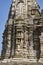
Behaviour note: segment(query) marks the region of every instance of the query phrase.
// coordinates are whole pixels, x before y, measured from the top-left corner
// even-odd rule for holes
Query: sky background
[[[5,28],[6,21],[7,21],[10,8],[12,0],[0,0],[0,53],[1,55],[2,43],[2,34]],[[39,5],[40,5],[40,10],[43,9],[43,0],[37,0]]]

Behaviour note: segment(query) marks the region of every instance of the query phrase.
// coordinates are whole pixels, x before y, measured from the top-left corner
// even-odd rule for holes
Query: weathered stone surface
[[[2,59],[6,59],[1,62],[2,64],[3,65],[42,65],[42,63],[41,64],[42,61],[41,59],[41,62],[37,63],[36,60],[37,58],[37,62],[40,58],[43,58],[43,24],[42,26],[43,22],[43,14],[42,16],[43,12],[42,10],[41,14],[39,10],[39,6],[36,1],[37,0],[13,0],[11,6],[8,19],[7,21],[3,35],[2,51],[1,58]],[[8,58],[15,58],[11,60],[11,59]],[[22,59],[19,58],[26,58],[21,60]],[[31,59],[33,60],[30,60]]]
[[[4,60],[0,62],[0,65],[43,65],[43,59],[42,59],[38,62],[34,59],[20,59],[14,58],[12,59],[4,59]]]

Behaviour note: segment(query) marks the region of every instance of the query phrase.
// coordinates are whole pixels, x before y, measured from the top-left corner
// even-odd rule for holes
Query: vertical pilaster
[[[40,58],[43,58],[43,9],[41,12],[41,17],[40,21],[39,21],[41,26],[40,31],[41,32],[40,39],[41,51]]]

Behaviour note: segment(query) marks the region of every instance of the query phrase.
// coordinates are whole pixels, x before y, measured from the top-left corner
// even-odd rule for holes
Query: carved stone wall
[[[42,26],[43,22],[43,10],[40,14],[39,7],[40,9],[39,5],[38,5],[36,0],[13,0],[11,5],[9,14],[7,22],[5,26],[5,31],[4,29],[3,35],[2,50],[1,57],[2,59],[6,59],[13,58],[11,59],[16,58],[20,58],[18,59],[22,58],[27,59],[25,58],[29,59],[33,59],[38,61],[40,58],[43,58],[43,24]],[[26,64],[28,65],[28,63]]]

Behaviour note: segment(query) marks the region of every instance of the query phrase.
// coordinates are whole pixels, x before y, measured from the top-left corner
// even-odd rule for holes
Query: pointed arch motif
[[[19,0],[16,6],[20,3],[24,3],[24,1],[23,0]]]

